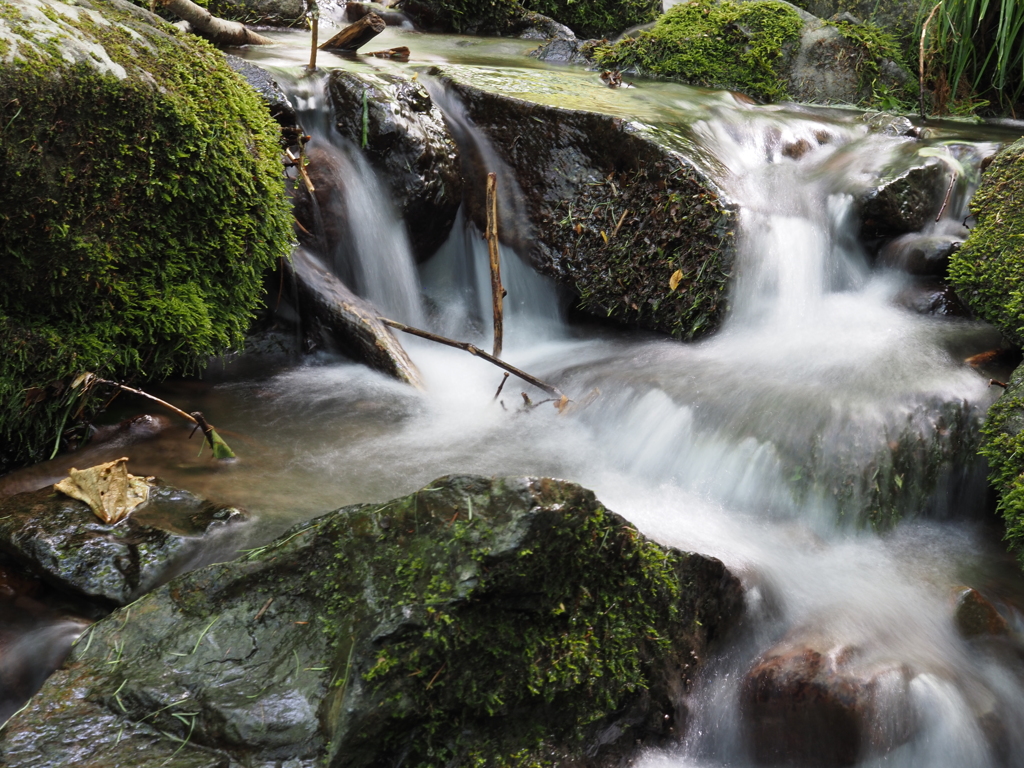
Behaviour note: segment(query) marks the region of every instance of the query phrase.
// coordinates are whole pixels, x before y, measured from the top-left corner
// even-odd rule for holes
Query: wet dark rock
[[[948,183],[948,172],[943,164],[935,162],[922,162],[907,168],[897,169],[883,179],[879,186],[865,194],[859,201],[862,224],[861,235],[866,240],[889,237],[919,230],[928,222],[934,220],[941,207]]]
[[[601,41],[595,40],[561,39],[556,38],[548,41],[530,53],[530,56],[549,63],[560,64],[588,65],[593,63],[593,50]]]
[[[346,21],[354,22],[374,12],[384,21],[387,26],[412,26],[411,22],[405,14],[388,9],[383,4],[368,2],[348,2],[345,7],[344,16]]]
[[[735,206],[686,153],[686,142],[675,134],[657,133],[638,124],[607,115],[546,106],[483,90],[461,79],[445,78],[448,85],[460,98],[471,121],[488,136],[501,161],[511,169],[512,179],[499,178],[499,186],[515,182],[517,203],[500,213],[500,237],[539,269],[579,296],[579,307],[591,315],[691,339],[716,329],[726,310],[726,286],[733,266]],[[491,168],[485,156],[464,149],[467,211],[481,231],[485,222],[484,178]]]
[[[273,543],[238,560],[188,573],[95,625],[28,707],[7,725],[0,740],[0,759],[7,768],[49,765],[217,766],[234,765],[340,766],[508,764],[509,758],[548,765],[612,766],[644,747],[676,740],[688,718],[679,698],[708,651],[741,610],[740,584],[717,560],[655,546],[578,485],[554,480],[447,477],[408,497],[387,503],[351,506],[297,526]]]
[[[529,40],[553,40],[576,41],[576,36],[570,28],[547,16],[537,13],[527,11],[522,18],[513,25],[510,31],[513,36]]]
[[[822,638],[798,634],[784,640],[761,656],[747,674],[741,690],[741,710],[744,729],[756,761],[763,765],[807,764],[822,768],[852,765],[862,759],[883,755],[911,738],[917,728],[908,689],[912,674],[907,667],[897,664],[861,663],[859,650]]]
[[[231,532],[240,532],[247,515],[243,511],[206,502],[185,491],[159,486],[151,488],[149,501],[118,524],[108,525],[97,518],[87,505],[49,487],[9,497],[0,504],[0,550],[35,575],[56,588],[109,604],[125,605],[191,567],[204,564],[231,543]]]
[[[418,371],[391,330],[379,320],[380,311],[368,301],[357,296],[305,249],[300,247],[294,251],[291,259],[285,266],[285,276],[297,301],[305,335],[316,340],[317,345],[335,349],[393,378],[416,387],[423,387]]]
[[[991,636],[1004,635],[1010,631],[1006,619],[1001,616],[995,606],[976,590],[968,587],[962,587],[957,589],[954,601],[954,621],[960,634],[965,637]]]
[[[283,90],[268,71],[232,54],[225,55],[228,66],[243,77],[257,93],[268,108],[273,118],[282,126],[294,126],[297,122],[296,114],[294,109]]]
[[[963,240],[944,235],[924,235],[917,233],[911,233],[895,239],[884,246],[879,253],[878,260],[881,265],[904,271],[912,275],[922,276],[945,277],[951,256],[961,244]]]
[[[392,200],[406,225],[414,251],[420,260],[430,256],[447,237],[461,201],[462,189],[458,149],[430,95],[418,84],[408,79],[392,75],[347,72],[339,69],[331,72],[328,83],[328,92],[337,128],[340,134],[362,148],[371,163],[383,176],[392,193]],[[364,138],[364,104],[367,120]]]
[[[918,314],[945,317],[970,317],[970,313],[952,288],[940,280],[932,278],[923,278],[915,281],[899,292],[895,298],[896,303]]]

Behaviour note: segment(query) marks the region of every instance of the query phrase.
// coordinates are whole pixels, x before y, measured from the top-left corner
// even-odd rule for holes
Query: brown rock
[[[957,587],[954,599],[955,603],[954,620],[959,633],[967,638],[985,635],[1003,635],[1008,633],[1008,624],[993,605],[975,589],[967,587]]]
[[[837,643],[826,638],[802,634],[785,639],[760,657],[747,675],[741,693],[741,710],[744,728],[756,762],[767,765],[802,763],[822,768],[851,765],[866,757],[882,755],[910,739],[915,729],[908,688],[912,675],[907,666],[891,663],[864,663],[857,648]]]

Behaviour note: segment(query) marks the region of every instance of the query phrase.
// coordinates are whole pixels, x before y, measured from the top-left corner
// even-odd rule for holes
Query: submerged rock
[[[918,231],[930,221],[934,221],[941,207],[949,176],[947,169],[941,162],[921,160],[911,165],[895,168],[882,179],[878,186],[866,193],[858,201],[862,223],[861,236],[868,241]]]
[[[945,277],[951,256],[962,243],[962,239],[944,235],[923,235],[919,233],[912,233],[898,238],[886,244],[879,253],[878,261],[882,265],[901,270],[913,275],[922,276]]]
[[[954,621],[960,634],[965,637],[1006,635],[1010,630],[1006,619],[1001,616],[993,604],[976,590],[968,587],[960,587],[957,591],[954,601]]]
[[[49,488],[11,496],[0,503],[0,550],[55,588],[110,604],[125,605],[191,567],[208,562],[210,557],[232,543],[228,540],[213,542],[214,533],[227,532],[248,518],[241,510],[207,503],[182,490],[166,487],[152,487],[148,501],[120,523],[107,525],[96,517],[87,504]]]
[[[579,295],[579,308],[595,316],[691,339],[713,331],[723,319],[734,250],[735,206],[686,153],[687,143],[678,136],[605,114],[551,107],[485,90],[466,80],[471,75],[450,66],[440,72],[464,106],[466,115],[490,140],[501,161],[509,167],[518,190],[506,188],[506,194],[518,195],[517,203],[500,212],[499,236],[539,269]],[[471,218],[482,231],[485,223],[484,179],[492,161],[485,152],[466,153],[466,204]]]
[[[822,768],[852,765],[862,759],[880,756],[912,738],[916,727],[909,687],[912,675],[907,667],[897,664],[862,663],[857,648],[840,645],[827,639],[799,634],[784,640],[761,656],[748,673],[741,689],[741,710],[744,728],[756,761],[764,765],[806,764]]]
[[[434,105],[430,96],[417,82],[394,75],[347,72],[336,68],[329,76],[328,93],[336,128],[340,134],[363,150],[377,171],[381,173],[392,193],[392,200],[406,226],[414,251],[421,260],[432,255],[448,236],[461,201],[462,189],[458,148],[447,128],[440,110]]]
[[[713,643],[737,617],[742,599],[738,582],[719,561],[654,545],[578,485],[554,480],[452,476],[390,503],[349,507],[299,525],[273,543],[232,563],[216,565],[185,575],[96,625],[25,711],[8,723],[0,742],[0,757],[7,768],[48,765],[132,765],[213,766],[240,763],[348,766],[506,764],[585,765],[616,765],[639,748],[676,739],[688,718],[680,697]]]

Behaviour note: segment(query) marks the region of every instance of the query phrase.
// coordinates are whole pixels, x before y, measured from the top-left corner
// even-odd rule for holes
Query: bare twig
[[[989,384],[990,386],[994,385],[1006,389],[1008,386],[1008,384],[995,379],[990,379]]]
[[[951,177],[945,196],[939,211],[935,219],[936,223],[940,220],[949,202],[953,188],[958,176],[958,174],[954,172]]]
[[[308,191],[311,195],[315,193],[315,188],[305,168],[305,159],[304,146],[300,144],[300,151],[297,157],[293,154],[290,148],[286,149],[286,154],[289,160],[295,165],[302,180]]]
[[[507,371],[503,375],[502,381],[499,385],[493,399],[497,400],[500,395],[505,384],[510,375]]]
[[[311,72],[316,71],[316,64],[318,35],[319,9],[317,1],[315,0],[310,4],[309,17],[310,15],[311,37],[310,59],[307,69]]]
[[[168,402],[140,390],[112,381],[93,376],[92,383],[108,385],[123,391],[143,397],[161,405],[193,423],[202,431],[216,458],[235,458],[234,454],[226,443],[220,437],[212,426],[199,411],[188,413]]]
[[[493,313],[494,340],[493,345],[493,356],[497,358],[501,356],[503,335],[503,299],[504,291],[501,283],[497,217],[497,205],[496,174],[492,172],[487,175],[486,190],[487,211],[486,238],[488,246],[491,278]]]
[[[564,396],[562,392],[555,387],[542,381],[531,375],[489,354],[472,344],[454,340],[412,327],[384,317],[377,317],[380,322],[392,328],[429,340],[466,351],[473,355],[488,361],[542,390],[560,398]]]
[[[919,49],[919,105],[920,117],[924,120],[927,116],[925,113],[924,79],[925,43],[928,28],[936,13],[942,4],[939,1],[934,7],[928,16],[922,28]]]

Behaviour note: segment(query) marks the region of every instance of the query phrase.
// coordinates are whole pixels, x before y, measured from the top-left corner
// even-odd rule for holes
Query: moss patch
[[[660,0],[527,0],[523,3],[528,9],[549,16],[571,28],[576,34],[587,38],[610,36],[634,26],[654,21],[661,13],[662,4]]]
[[[70,378],[88,369],[109,378],[137,379],[198,370],[208,357],[240,344],[260,296],[262,272],[287,250],[290,239],[288,205],[284,196],[276,128],[250,88],[224,64],[222,54],[200,40],[181,35],[151,15],[121,3],[94,3],[108,24],[82,11],[59,16],[63,24],[46,33],[29,24],[19,5],[0,1],[4,30],[26,41],[0,74],[0,252],[5,278],[0,288],[0,342],[6,352],[0,376],[0,471],[20,462],[46,458],[83,406],[66,386]],[[123,78],[85,62],[69,66],[58,54],[69,36],[101,46]],[[52,14],[70,7],[54,3]]]
[[[949,278],[960,296],[978,316],[995,325],[1015,344],[1024,346],[1024,140],[1020,140],[998,154],[985,173],[982,185],[971,201],[971,209],[977,221],[965,243],[950,259]],[[1024,564],[1024,368],[1018,368],[1008,389],[990,409],[983,431],[982,453],[989,462],[991,483],[999,495],[999,508],[1006,522],[1008,543]]]
[[[972,199],[970,208],[977,220],[967,240],[951,259],[948,275],[958,294],[977,315],[996,326],[1017,345],[1024,345],[1024,140],[1020,140],[997,155],[985,173],[982,185]]]
[[[798,14],[788,6],[772,0],[744,3],[728,0],[718,3],[707,0],[694,0],[674,6],[662,16],[652,30],[610,46],[596,48],[596,60],[601,66],[645,74],[676,78],[697,86],[739,90],[763,100],[778,101],[788,97],[786,78],[780,76],[781,67],[789,51],[798,43],[802,22]]]

